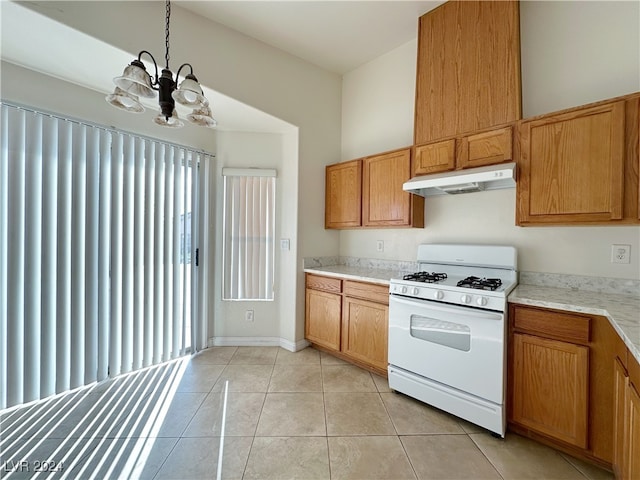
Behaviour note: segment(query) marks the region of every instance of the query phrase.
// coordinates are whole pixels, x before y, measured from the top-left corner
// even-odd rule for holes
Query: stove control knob
[[[401,292],[402,294],[406,294],[408,290],[409,289],[405,286],[402,286],[401,288]]]
[[[465,294],[461,296],[461,302],[465,304],[470,304],[472,299],[470,295]]]
[[[444,292],[442,291],[436,291],[434,295],[435,299],[440,300],[442,300],[444,297]]]
[[[480,306],[486,306],[488,302],[487,298],[485,297],[478,297],[476,301],[476,303]]]
[[[415,287],[414,289],[413,287],[413,294],[414,296],[418,296],[419,292],[420,292],[419,288]]]

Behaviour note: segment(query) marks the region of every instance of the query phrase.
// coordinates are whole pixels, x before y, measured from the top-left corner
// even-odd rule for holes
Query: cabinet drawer
[[[575,343],[585,344],[589,342],[590,338],[590,318],[585,316],[578,315],[548,310],[542,310],[518,307],[514,309],[514,328],[518,331],[565,341]]]
[[[444,171],[453,170],[455,166],[455,149],[456,141],[454,139],[444,141],[425,145],[416,146],[414,153],[413,176],[421,175]]]
[[[342,280],[337,278],[322,276],[321,275],[307,274],[306,277],[306,287],[312,289],[335,293],[341,293],[342,289]]]
[[[344,283],[344,295],[364,299],[383,304],[388,305],[389,301],[389,286],[351,281],[346,280]]]
[[[457,168],[463,168],[476,167],[505,162],[513,159],[512,150],[512,127],[508,127],[464,137],[459,141],[459,153],[457,159]]]

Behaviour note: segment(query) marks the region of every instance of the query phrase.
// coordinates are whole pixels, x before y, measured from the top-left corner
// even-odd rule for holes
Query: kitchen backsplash
[[[519,282],[524,284],[588,291],[611,294],[618,294],[640,296],[640,280],[612,278],[571,275],[549,273],[529,272],[519,272]]]
[[[600,293],[617,294],[640,296],[640,280],[598,277],[521,271],[519,275],[519,283],[524,284],[561,288],[573,290],[591,291]],[[315,257],[305,258],[303,262],[303,268],[324,267],[334,265],[344,265],[363,268],[369,268],[382,270],[414,272],[418,270],[418,264],[414,262],[337,256],[335,257]]]
[[[419,268],[417,262],[388,260],[378,259],[369,259],[356,257],[342,256],[336,257],[315,257],[305,258],[303,262],[303,268],[325,267],[333,265],[345,265],[354,267],[378,269],[383,270],[414,272]]]

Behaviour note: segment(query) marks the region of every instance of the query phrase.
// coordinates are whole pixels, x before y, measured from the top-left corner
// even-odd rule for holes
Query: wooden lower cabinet
[[[315,346],[345,360],[384,376],[387,376],[388,326],[388,285],[348,280],[306,273],[305,338]]]
[[[616,402],[614,398],[615,373],[613,359],[627,350],[624,343],[606,317],[513,304],[509,308],[508,353],[508,398],[507,405],[509,429],[586,461],[609,469],[614,463],[614,412]]]
[[[342,352],[361,361],[366,362],[382,370],[386,370],[388,365],[387,355],[388,325],[388,306],[370,301],[345,296],[343,304],[342,339]]]
[[[628,370],[623,363],[625,361],[619,357],[615,360],[614,400],[615,404],[614,429],[614,452],[613,469],[617,479],[624,480],[634,480],[640,478],[640,395],[636,387],[640,382],[640,366],[629,353]]]
[[[587,448],[589,348],[584,346],[528,335],[516,333],[513,337],[513,359],[514,399],[512,417],[512,421],[542,433],[582,448]]]
[[[329,293],[310,289],[306,290],[306,338],[311,342],[336,351],[340,351],[341,336],[341,308],[342,298],[340,294]]]

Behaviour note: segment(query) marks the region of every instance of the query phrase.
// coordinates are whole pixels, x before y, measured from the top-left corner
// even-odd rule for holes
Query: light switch
[[[280,247],[282,251],[288,251],[290,248],[290,239],[286,238],[284,238],[280,240]]]

